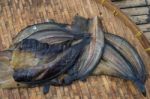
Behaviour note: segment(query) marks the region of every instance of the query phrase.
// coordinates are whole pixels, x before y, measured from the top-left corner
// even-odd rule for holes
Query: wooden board
[[[141,29],[145,32],[150,32],[150,24],[141,24],[143,25],[138,25],[140,28]]]
[[[148,15],[139,15],[135,16],[130,16],[130,17],[137,25],[141,24],[139,25],[150,24],[150,16]],[[142,31],[143,31],[143,30],[142,29]]]
[[[127,14],[132,16],[135,15],[133,16],[137,15],[135,16],[140,15],[148,15],[149,13],[149,8],[145,6],[146,7],[139,7],[129,8],[125,8],[121,10],[125,13],[129,13]]]
[[[150,32],[145,32],[144,34],[148,39],[150,43]]]
[[[109,32],[119,35],[125,38],[133,44],[137,49],[144,62],[149,74],[150,70],[150,63],[148,54],[145,51],[142,45],[137,38],[133,35],[131,27],[128,27],[124,22],[114,15],[114,13],[105,7],[100,4],[100,0],[4,0],[0,2],[0,49],[2,50],[9,47],[12,41],[12,39],[16,36],[19,31],[27,26],[35,23],[44,22],[50,19],[54,19],[60,22],[70,23],[74,15],[78,14],[87,18],[89,17],[100,16],[103,18],[103,24],[105,25],[105,29]],[[134,85],[129,81],[127,81],[117,78],[105,76],[99,76],[95,77],[89,77],[87,82],[82,82],[78,81],[70,86],[64,87],[51,87],[50,91],[47,95],[43,95],[41,87],[32,88],[6,89],[0,89],[0,99],[138,99],[142,99],[144,98]],[[146,83],[147,92],[147,96],[149,99],[150,89],[150,79],[148,79]]]
[[[149,6],[150,4],[150,0],[123,0],[120,2],[115,2],[116,5],[120,8],[128,8],[141,7]],[[118,0],[113,0],[116,1]]]
[[[131,20],[133,20],[136,24],[140,26],[139,28],[143,31],[144,35],[148,38],[146,39],[150,39],[150,32],[145,31],[146,29],[147,31],[149,27],[147,27],[147,23],[148,24],[150,25],[150,0],[124,0],[120,1],[114,0],[114,1],[113,3],[120,8],[121,8],[121,10],[129,16]]]

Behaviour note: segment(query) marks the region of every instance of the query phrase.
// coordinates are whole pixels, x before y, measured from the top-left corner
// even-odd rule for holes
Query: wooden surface
[[[115,0],[117,1],[113,2],[114,4],[120,8],[121,8],[121,10],[129,16],[139,27],[144,33],[149,41],[150,43],[150,27],[147,27],[147,30],[145,31],[146,26],[143,30],[144,25],[145,26],[150,25],[150,0],[127,0],[119,1]]]
[[[132,34],[130,27],[128,27],[117,17],[110,11],[100,4],[100,0],[1,0],[0,3],[0,50],[8,48],[12,41],[12,39],[16,36],[19,31],[27,26],[35,23],[44,22],[50,19],[54,19],[60,22],[65,22],[69,23],[72,21],[72,17],[78,13],[80,15],[86,17],[101,16],[104,24],[107,31],[121,36],[125,38],[133,44],[137,49],[145,63],[148,73],[150,72],[150,64],[149,57],[142,46],[137,38]],[[97,77],[90,77],[85,83],[78,81],[70,86],[66,87],[51,87],[50,91],[47,95],[43,95],[40,87],[32,88],[6,89],[0,89],[0,99],[142,99],[144,98],[140,92],[134,86],[131,82],[116,78],[112,77],[104,76],[99,76]],[[149,93],[150,95],[150,79],[148,79],[146,83],[147,93],[147,98],[150,98]]]

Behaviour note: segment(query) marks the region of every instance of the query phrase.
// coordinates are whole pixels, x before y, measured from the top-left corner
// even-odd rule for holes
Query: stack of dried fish
[[[14,40],[10,48],[4,51],[0,51],[0,87],[3,88],[28,87],[32,87],[35,86],[40,85],[44,86],[44,93],[47,93],[49,89],[49,85],[61,86],[62,85],[69,85],[75,81],[80,80],[85,81],[88,76],[93,75],[108,75],[118,77],[132,81],[145,96],[146,94],[145,86],[144,86],[146,79],[146,73],[144,64],[138,53],[134,47],[127,41],[123,38],[109,33],[104,32],[101,21],[98,17],[95,17],[90,19],[86,19],[79,16],[75,16],[73,21],[71,25],[67,24],[56,23],[55,21],[51,21],[46,23],[41,23],[29,26],[22,30]]]

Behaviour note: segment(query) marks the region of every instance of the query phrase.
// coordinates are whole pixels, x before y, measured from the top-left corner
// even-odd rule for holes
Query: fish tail
[[[135,81],[134,82],[134,83],[138,88],[141,93],[142,91],[143,96],[147,97],[146,96],[146,89],[144,83],[140,82],[142,81],[137,80]]]
[[[89,19],[87,19],[78,15],[76,15],[73,20],[71,27],[73,31],[83,32],[88,30],[88,27],[87,29],[88,25]]]

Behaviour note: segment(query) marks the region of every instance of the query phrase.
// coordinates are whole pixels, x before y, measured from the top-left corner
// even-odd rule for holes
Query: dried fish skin
[[[119,51],[128,59],[133,66],[134,69],[136,73],[136,75],[138,78],[139,79],[140,79],[144,84],[147,78],[146,77],[146,72],[147,74],[144,63],[141,58],[137,51],[128,41],[121,37],[113,34],[107,33],[105,33],[105,37],[108,42],[110,43]]]
[[[13,41],[12,45],[18,43],[24,39],[28,37],[32,34],[33,34],[38,31],[48,29],[53,29],[66,28],[67,26],[67,24],[63,24],[54,22],[46,22],[44,23],[40,23],[28,26],[19,32],[17,36],[13,39]]]
[[[112,45],[108,43],[106,43],[105,46],[103,55],[102,59],[100,63],[95,70],[94,69],[93,75],[107,75],[117,77],[128,80],[130,80],[136,85],[140,92],[142,92],[144,96],[146,93],[146,92],[144,84],[137,76],[132,64]]]

